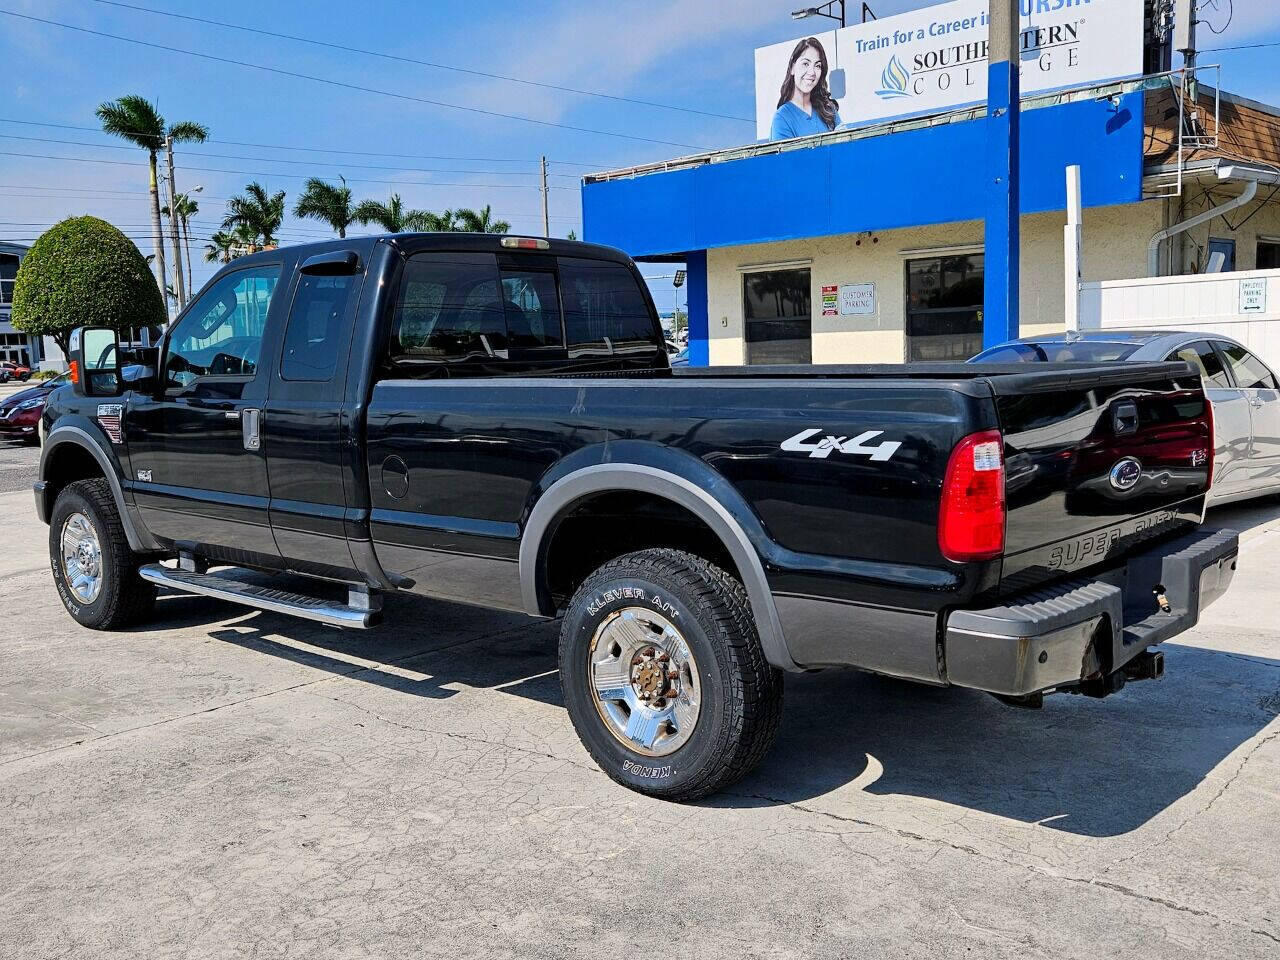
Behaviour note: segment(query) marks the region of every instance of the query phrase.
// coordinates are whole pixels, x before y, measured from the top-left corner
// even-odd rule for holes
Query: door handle
[[[244,450],[256,451],[260,449],[261,443],[260,427],[262,411],[255,408],[244,408],[241,412],[242,435]]]

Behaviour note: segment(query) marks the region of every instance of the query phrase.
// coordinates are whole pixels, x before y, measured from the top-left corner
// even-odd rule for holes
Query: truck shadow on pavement
[[[1049,697],[1040,711],[1017,710],[975,691],[927,687],[847,670],[787,676],[785,713],[777,743],[757,770],[725,794],[705,801],[707,805],[742,807],[802,803],[846,787],[880,797],[915,796],[1091,837],[1115,836],[1135,830],[1195,788],[1218,766],[1280,715],[1280,660],[1174,643],[1165,644],[1167,671],[1163,680],[1135,684],[1103,702],[1064,694]],[[556,654],[558,621],[532,621],[524,616],[408,596],[387,597],[385,625],[368,632],[347,632],[201,597],[170,595],[161,597],[156,627],[186,627],[222,620],[208,635],[225,643],[407,695],[443,701],[466,688],[490,689],[561,707]],[[1276,518],[1280,505],[1258,502],[1211,511],[1209,524],[1245,530]]]
[[[1280,710],[1280,661],[1166,643],[1167,675],[1161,680],[1132,685],[1104,702],[1061,693],[1047,698],[1043,710],[1018,710],[976,691],[928,688],[890,679],[843,671],[788,678],[783,725],[777,742],[762,765],[725,798],[711,800],[712,805],[751,806],[804,802],[856,781],[863,791],[878,796],[913,795],[1090,837],[1116,836],[1136,829],[1196,787],[1235,750],[1275,720]]]

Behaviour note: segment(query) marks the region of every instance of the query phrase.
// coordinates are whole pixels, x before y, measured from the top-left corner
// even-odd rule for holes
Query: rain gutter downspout
[[[1160,246],[1164,240],[1188,230],[1246,204],[1255,199],[1260,182],[1273,183],[1280,182],[1280,176],[1275,171],[1233,164],[1219,164],[1215,172],[1220,183],[1238,179],[1246,181],[1242,194],[1184,221],[1172,225],[1156,233],[1151,239],[1148,250],[1148,276],[1155,277],[1160,275]]]

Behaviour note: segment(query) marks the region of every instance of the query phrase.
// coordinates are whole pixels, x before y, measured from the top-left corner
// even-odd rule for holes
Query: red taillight
[[[946,469],[939,511],[938,540],[942,554],[951,561],[987,560],[1000,555],[1004,550],[1006,513],[1003,440],[999,431],[992,430],[973,434],[963,439],[953,450]]]

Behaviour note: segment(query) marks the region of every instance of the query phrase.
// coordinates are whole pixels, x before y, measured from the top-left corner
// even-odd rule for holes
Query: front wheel
[[[735,783],[759,762],[773,742],[781,715],[782,675],[765,660],[743,584],[701,557],[671,549],[652,549],[619,557],[596,570],[575,593],[564,619],[560,638],[559,661],[566,705],[575,729],[592,757],[611,778],[639,792],[671,800],[691,801]]]
[[[103,630],[115,629],[142,620],[153,611],[157,588],[137,575],[138,561],[131,551],[109,486],[105,478],[71,482],[59,493],[50,518],[49,548],[52,572],[62,602],[73,618],[86,627]]]

